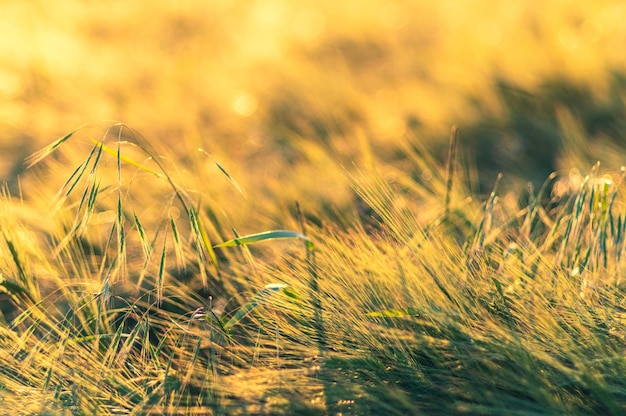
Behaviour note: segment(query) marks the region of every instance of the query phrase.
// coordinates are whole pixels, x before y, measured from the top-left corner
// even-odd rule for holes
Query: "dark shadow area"
[[[562,78],[546,79],[536,89],[528,90],[504,79],[495,79],[496,106],[490,105],[478,96],[469,98],[477,115],[475,121],[461,124],[459,137],[464,150],[473,155],[480,177],[480,193],[487,193],[491,191],[495,178],[500,171],[504,174],[504,181],[531,181],[537,190],[551,173],[557,170],[576,168],[585,171],[599,160],[606,168],[616,169],[624,163],[619,157],[626,149],[626,138],[622,135],[626,125],[625,111],[626,77],[623,73],[614,72],[608,79],[606,91],[598,94],[591,86],[579,84]]]

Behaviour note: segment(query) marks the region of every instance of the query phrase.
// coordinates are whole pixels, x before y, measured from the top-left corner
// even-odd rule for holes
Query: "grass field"
[[[53,8],[38,0],[3,2],[0,35],[0,175],[4,183],[0,200],[0,415],[464,414],[489,415],[625,414],[626,408],[625,199],[626,110],[625,7],[617,1],[571,3],[552,0],[535,9],[523,1],[430,2],[414,1],[348,3],[266,0],[237,4],[219,1],[86,2],[59,0]]]

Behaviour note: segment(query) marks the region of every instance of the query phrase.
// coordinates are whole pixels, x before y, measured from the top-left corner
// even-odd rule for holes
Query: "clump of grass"
[[[593,171],[588,180],[569,197],[585,204],[563,204],[539,215],[525,208],[508,218],[496,192],[486,203],[476,226],[467,232],[465,245],[448,235],[449,227],[432,228],[416,236],[415,219],[394,211],[396,194],[381,192],[379,187],[362,192],[383,219],[382,232],[375,239],[363,230],[344,233],[322,229],[315,238],[324,241],[317,256],[326,340],[330,352],[321,371],[320,390],[324,390],[326,411],[351,413],[416,412],[447,414],[469,413],[618,414],[624,411],[626,387],[618,373],[625,364],[622,355],[624,340],[620,324],[622,290],[614,278],[623,271],[621,234],[623,207],[618,201],[618,185],[605,186],[607,179],[595,179]],[[583,225],[583,250],[566,237],[568,222]],[[584,261],[591,266],[572,270],[573,260]],[[545,230],[540,234],[528,230],[528,221]],[[293,332],[292,339],[306,339],[305,333]],[[441,199],[441,214],[445,214],[445,201]],[[555,245],[555,238],[566,245]]]
[[[199,294],[208,292],[216,296],[228,296],[228,283],[223,275],[233,258],[224,252],[218,260],[215,250],[224,247],[249,244],[267,240],[302,238],[312,250],[312,242],[298,233],[284,230],[242,236],[215,246],[211,240],[220,234],[203,209],[170,175],[162,159],[146,141],[122,124],[108,128],[100,139],[75,137],[78,132],[69,133],[32,157],[31,165],[44,161],[73,140],[91,142],[91,149],[69,176],[53,201],[56,225],[47,236],[32,234],[32,238],[48,238],[48,245],[29,247],[32,242],[18,237],[23,231],[7,214],[3,216],[2,228],[7,255],[2,258],[3,313],[6,344],[2,350],[5,371],[2,387],[8,408],[17,409],[11,400],[27,400],[34,405],[27,412],[66,411],[79,414],[90,413],[104,414],[156,412],[186,406],[191,409],[220,408],[217,378],[230,364],[222,365],[223,356],[232,353],[232,360],[240,365],[247,360],[236,354],[250,349],[231,333],[252,310],[272,302],[273,295],[283,292],[294,297],[285,284],[267,284],[254,296],[236,292],[228,314],[217,313]],[[188,268],[194,270],[201,284],[199,290],[175,277]],[[166,201],[155,215],[142,209],[141,204],[154,198]],[[147,178],[152,181],[148,193],[134,198],[133,185]],[[36,277],[35,262],[52,277],[45,285]],[[13,203],[8,193],[3,200],[3,207]],[[222,166],[217,166],[230,182],[234,181]]]
[[[469,191],[468,180],[455,168],[456,138],[454,131],[447,170],[431,163],[410,142],[403,145],[406,158],[433,173],[418,180],[409,173],[371,158],[367,170],[352,176],[353,187],[374,218],[345,228],[332,223],[307,224],[307,213],[298,205],[295,218],[283,219],[299,225],[300,231],[278,230],[226,236],[210,201],[187,189],[170,162],[123,125],[114,125],[98,140],[85,139],[89,150],[59,191],[52,221],[48,228],[30,230],[12,217],[12,206],[22,203],[5,194],[2,204],[3,251],[0,260],[3,322],[0,326],[0,396],[7,411],[35,414],[381,414],[622,414],[626,407],[623,313],[624,235],[623,171],[613,175],[595,166],[586,177],[556,175],[521,207],[518,198],[504,198],[501,184],[483,201]],[[51,162],[75,135],[68,135],[33,158]],[[276,257],[256,248],[271,245],[286,249]],[[233,185],[234,178],[219,164],[224,179]],[[305,245],[295,250],[293,239]]]

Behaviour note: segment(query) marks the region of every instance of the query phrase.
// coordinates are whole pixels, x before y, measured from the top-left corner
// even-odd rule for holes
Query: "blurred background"
[[[284,201],[308,199],[326,204],[349,204],[352,197],[344,183],[345,169],[364,163],[364,145],[381,160],[403,164],[402,146],[430,154],[444,165],[451,125],[458,125],[461,159],[478,173],[472,185],[479,192],[489,192],[499,171],[508,185],[524,187],[527,180],[540,185],[553,170],[587,172],[598,159],[606,169],[617,169],[625,163],[626,35],[626,3],[612,0],[586,1],[545,0],[540,4],[521,0],[429,1],[364,0],[357,2],[293,0],[185,0],[87,1],[2,0],[0,6],[0,179],[15,188],[16,178],[24,173],[24,157],[87,122],[102,132],[110,121],[122,121],[153,143],[158,143],[183,164],[200,147],[212,154],[247,191],[284,197]],[[422,169],[415,177],[428,177],[429,172]]]

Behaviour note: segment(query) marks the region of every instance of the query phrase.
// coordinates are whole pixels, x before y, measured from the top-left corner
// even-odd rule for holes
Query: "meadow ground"
[[[624,196],[626,67],[624,57],[626,7],[617,1],[586,3],[546,1],[537,9],[522,1],[434,2],[409,1],[349,3],[261,0],[244,5],[218,1],[88,2],[61,0],[52,8],[42,1],[4,3],[0,27],[0,135],[2,191],[0,207],[0,414],[174,414],[623,414],[626,410],[626,307],[624,296],[626,214]]]

